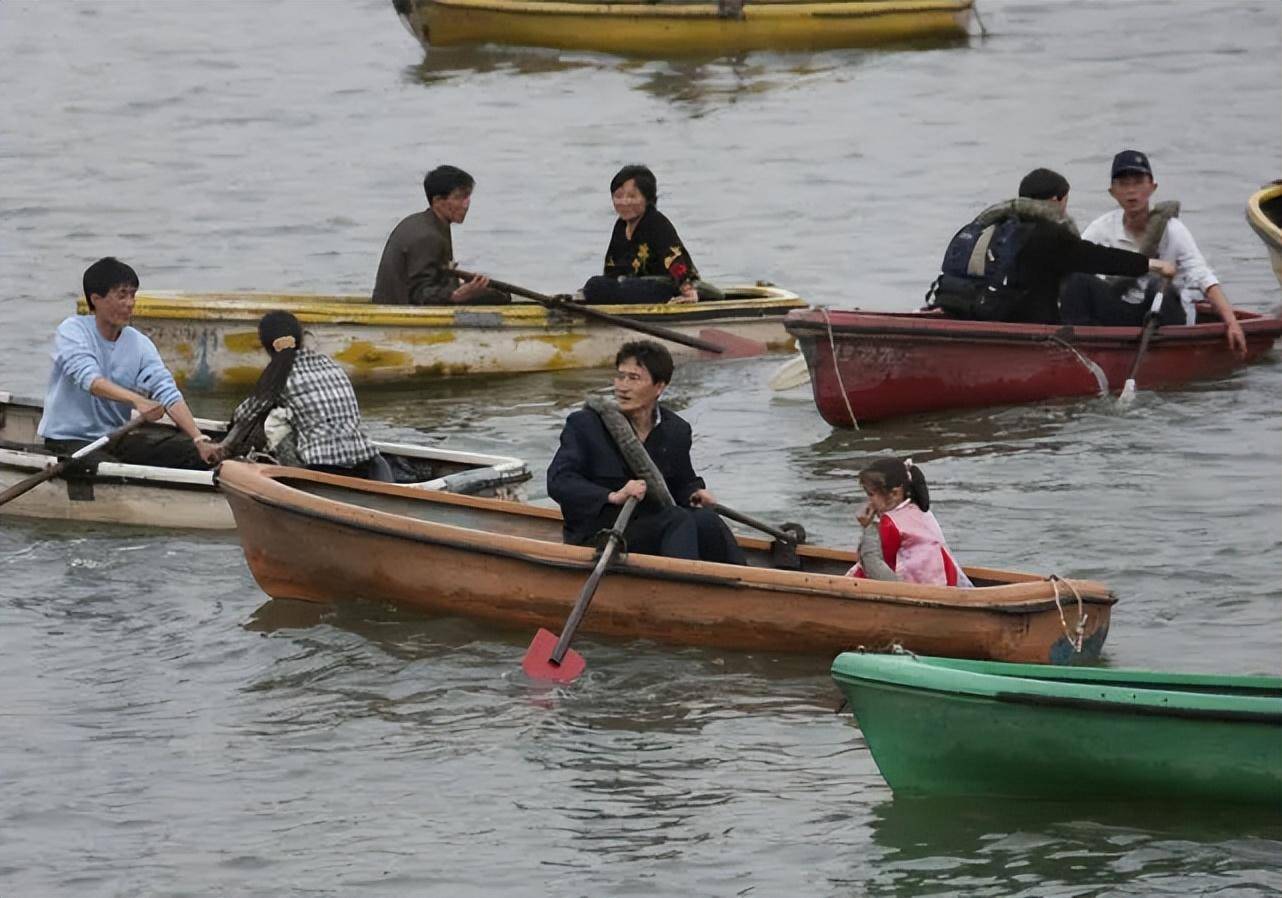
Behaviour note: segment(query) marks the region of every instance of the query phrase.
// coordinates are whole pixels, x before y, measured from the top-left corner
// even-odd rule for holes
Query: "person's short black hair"
[[[610,190],[612,194],[630,180],[635,181],[638,191],[645,197],[648,207],[654,207],[657,202],[657,181],[652,171],[645,165],[632,164],[624,166],[613,178],[610,183]]]
[[[449,165],[442,165],[428,172],[424,179],[423,186],[429,205],[435,197],[447,197],[455,190],[460,188],[471,190],[475,184],[475,180],[471,175],[459,168]]]
[[[651,340],[637,340],[623,344],[616,355],[615,362],[616,368],[629,358],[646,369],[655,383],[670,384],[673,375],[674,364],[671,354],[663,345]]]
[[[133,268],[114,257],[104,257],[91,265],[85,270],[82,283],[85,297],[91,311],[94,309],[92,295],[105,296],[114,288],[124,285],[137,289],[140,284],[137,274]]]
[[[1062,175],[1052,170],[1045,168],[1037,168],[1027,174],[1020,182],[1018,196],[1041,200],[1058,199],[1068,194],[1070,187],[1068,180]]]

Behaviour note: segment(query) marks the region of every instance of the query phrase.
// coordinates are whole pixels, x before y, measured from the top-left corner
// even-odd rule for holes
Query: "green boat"
[[[1218,676],[1050,666],[847,652],[835,658],[831,674],[847,698],[880,771],[896,795],[1250,803],[1282,810],[1282,677]]]

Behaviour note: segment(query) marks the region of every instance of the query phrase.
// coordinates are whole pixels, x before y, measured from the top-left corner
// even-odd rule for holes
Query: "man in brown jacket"
[[[394,228],[387,241],[378,268],[373,294],[373,302],[387,304],[438,305],[458,304],[497,305],[512,302],[509,295],[490,288],[488,277],[479,276],[465,283],[444,273],[444,269],[454,266],[450,225],[464,223],[475,183],[469,174],[454,166],[442,165],[428,172],[424,180],[424,189],[428,202],[428,210],[409,215]]]

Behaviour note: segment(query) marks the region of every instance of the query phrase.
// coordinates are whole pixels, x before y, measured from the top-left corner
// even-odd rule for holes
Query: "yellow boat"
[[[629,2],[570,0],[393,0],[403,22],[426,48],[488,43],[595,51],[641,56],[714,56],[754,50],[803,50],[871,46],[914,39],[965,37],[976,0],[745,0]]]
[[[1246,213],[1247,221],[1268,247],[1273,270],[1282,287],[1282,179],[1263,187],[1249,198]]]
[[[200,391],[242,389],[254,383],[267,361],[255,329],[264,313],[281,308],[295,314],[304,326],[308,345],[341,363],[356,385],[394,385],[425,379],[474,374],[530,372],[611,365],[621,342],[642,336],[635,331],[522,302],[504,306],[410,306],[373,304],[367,295],[320,296],[259,293],[191,293],[138,292],[131,323],[151,338],[181,387]],[[748,341],[760,351],[790,350],[794,343],[781,324],[786,312],[806,306],[795,293],[769,285],[726,287],[726,299],[689,304],[621,305],[590,307],[724,345]],[[675,358],[714,358],[714,354],[667,342]],[[89,311],[81,298],[79,312]]]

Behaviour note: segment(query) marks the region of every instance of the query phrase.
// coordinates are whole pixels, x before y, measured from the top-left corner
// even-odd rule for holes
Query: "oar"
[[[790,531],[775,527],[758,519],[718,503],[705,503],[704,506],[727,518],[757,529],[785,543],[797,544],[804,541],[806,535],[800,525],[786,524],[785,527],[796,527],[800,533]]]
[[[788,390],[811,381],[807,363],[804,356],[799,351],[794,357],[780,366],[768,381],[769,387],[775,391],[781,391]]]
[[[1158,283],[1152,303],[1144,319],[1143,329],[1137,354],[1118,400],[1119,407],[1128,405],[1134,400],[1136,393],[1136,377],[1150,341],[1159,325],[1159,316],[1165,290],[1169,287],[1170,279],[1164,277]]]
[[[804,528],[799,524],[787,523],[777,528],[756,518],[729,508],[718,503],[705,503],[704,507],[709,508],[722,516],[759,530],[773,537],[775,541],[771,547],[772,562],[778,567],[789,570],[798,570],[802,567],[797,551],[798,545],[804,543],[806,536]]]
[[[559,636],[544,628],[539,629],[526,652],[522,664],[523,669],[529,677],[563,683],[573,682],[582,672],[587,664],[581,655],[568,647],[608,566],[616,554],[621,537],[638,502],[636,497],[629,496],[609,533],[608,540],[596,565],[584,586]]]
[[[105,436],[101,437],[78,450],[68,458],[60,461],[13,485],[0,494],[0,506],[26,493],[40,484],[57,476],[65,470],[72,461],[79,459],[105,446],[145,423],[146,419],[140,415],[132,418],[123,425]]]
[[[562,300],[490,278],[489,285],[497,290],[528,298],[548,308],[563,311],[645,333],[649,335],[698,349],[719,354],[725,351],[720,345],[661,326],[603,312],[588,306]],[[466,280],[472,280],[479,275],[458,269],[443,268],[444,274]]]

